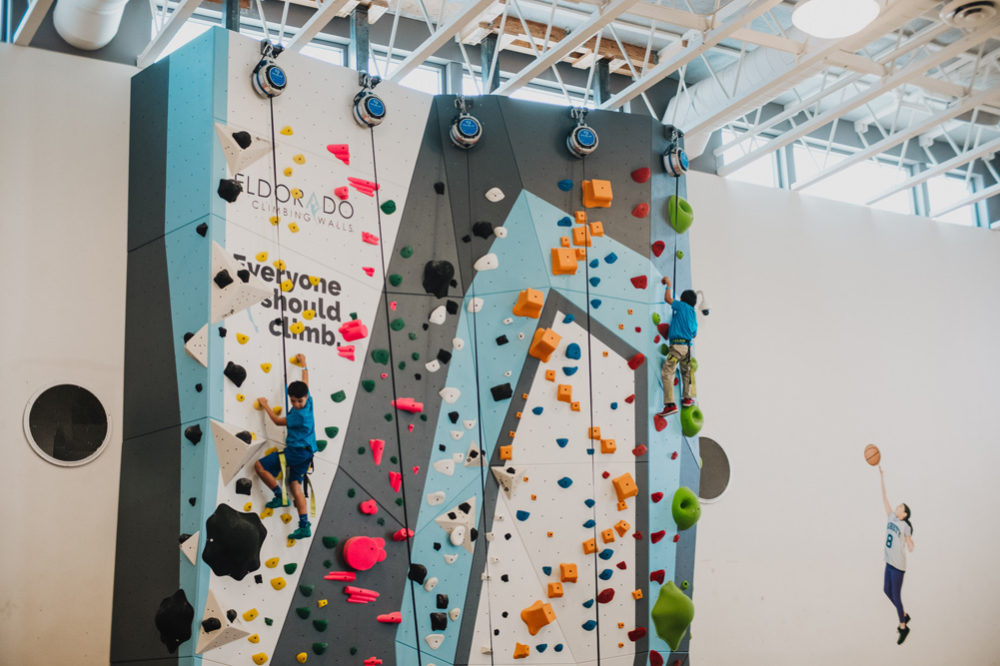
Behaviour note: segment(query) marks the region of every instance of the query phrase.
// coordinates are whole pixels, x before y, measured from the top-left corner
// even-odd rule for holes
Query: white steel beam
[[[470,23],[476,20],[478,16],[490,6],[494,0],[468,0],[461,10],[451,17],[447,22],[443,24],[409,55],[392,74],[388,75],[387,79],[394,82],[398,82],[422,63]]]
[[[37,0],[29,6],[18,26],[14,35],[13,43],[20,46],[27,46],[29,45],[52,5],[55,0]]]
[[[715,45],[725,40],[763,14],[782,2],[782,0],[735,0],[723,9],[728,15],[721,25],[708,31],[701,39],[684,46],[676,53],[651,69],[643,76],[612,97],[600,106],[601,109],[616,109],[642,93],[668,76],[702,55]]]
[[[958,167],[990,154],[1000,151],[1000,137],[978,147],[962,153],[947,161],[938,164],[917,174],[902,182],[887,189],[867,202],[868,206],[897,193],[914,187],[932,178],[946,173]]]
[[[613,20],[636,4],[639,0],[613,0],[609,5],[594,12],[591,17],[550,48],[542,53],[531,63],[509,79],[494,92],[499,95],[507,95],[522,87],[570,54],[576,48],[613,21]]]
[[[318,6],[316,11],[294,36],[287,45],[286,50],[298,52],[316,36],[327,24],[350,4],[357,5],[357,0],[327,0]]]
[[[929,217],[935,218],[946,214],[963,207],[977,203],[982,200],[989,198],[996,195],[1000,195],[1000,183],[999,183],[975,193],[957,202],[937,210],[933,211]]]
[[[757,149],[720,168],[718,172],[720,176],[725,176],[742,167],[815,131],[852,110],[869,102],[899,86],[921,77],[927,71],[953,58],[957,55],[985,40],[993,37],[1000,26],[1000,18],[987,23],[978,29],[967,34],[931,55],[921,59],[885,78],[878,84],[824,112],[815,116]]]
[[[193,14],[200,4],[200,0],[182,0],[174,9],[164,26],[137,57],[136,64],[139,68],[144,68],[156,61],[161,55],[169,43],[189,17]]]

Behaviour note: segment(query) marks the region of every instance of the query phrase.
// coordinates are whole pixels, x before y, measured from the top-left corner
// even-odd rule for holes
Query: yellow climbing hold
[[[252,503],[253,502],[249,501],[244,504],[244,509],[243,507],[244,512],[250,512],[252,509]]]
[[[283,513],[280,517],[282,521],[284,524],[288,524],[292,519],[291,515],[287,513]]]
[[[286,542],[286,547],[292,548],[296,543],[296,540],[292,538],[289,537]]]
[[[236,337],[239,344],[245,344],[249,341],[249,337],[246,335],[241,333],[237,333]]]
[[[262,262],[266,261],[268,257],[268,253],[266,251],[262,251],[257,254],[255,258],[258,262]]]
[[[267,507],[261,512],[260,517],[263,519],[270,518],[273,514],[273,509],[269,507]]]
[[[253,620],[258,616],[258,612],[256,608],[253,608],[243,613],[243,620],[249,622]]]
[[[289,177],[292,175],[293,171],[294,170],[290,167],[286,167],[283,171],[284,176]]]
[[[297,661],[300,663],[304,663],[306,662],[308,658],[308,654],[306,652],[302,652],[297,655],[296,656]]]
[[[296,200],[302,198],[303,194],[303,192],[298,188],[292,188],[290,192],[291,197]]]
[[[299,359],[299,357],[297,353],[296,355],[289,358],[289,362],[294,365],[299,366],[301,366],[301,362]]]
[[[297,164],[301,165],[305,163],[306,161],[305,156],[302,154],[297,154],[293,156],[293,161]]]
[[[317,276],[308,276],[309,281],[312,286],[317,286],[320,282],[320,278]]]
[[[243,394],[237,394],[236,396],[236,400],[239,402],[243,402],[245,399],[245,395]]]
[[[257,653],[252,656],[252,660],[259,666],[261,666],[268,661],[268,656],[264,653]]]
[[[300,231],[300,227],[294,222],[293,222],[289,224],[289,229],[291,233],[296,233]]]
[[[271,579],[270,583],[275,590],[282,590],[286,585],[286,581],[281,577],[278,577]]]
[[[286,279],[281,282],[280,287],[283,292],[290,292],[294,287],[293,283],[290,279]]]
[[[260,366],[263,372],[268,373],[271,371],[272,365],[271,363],[261,363],[261,365]]]
[[[279,557],[273,557],[265,560],[265,566],[269,568],[273,568],[277,566],[279,562]]]
[[[285,126],[280,130],[280,134],[288,136],[293,135],[293,131],[291,127],[289,126]]]
[[[255,633],[256,634],[253,634],[248,637],[248,641],[255,644],[259,643],[260,639],[259,635]]]
[[[314,318],[316,314],[314,310],[310,309],[306,310],[305,309],[302,313],[303,318],[307,320],[310,320]]]
[[[272,216],[268,219],[271,223],[271,224],[276,226],[280,222],[280,218],[277,216]]]
[[[318,607],[323,607],[327,606],[329,600],[325,599],[321,599],[317,601]]]
[[[287,269],[287,265],[285,261],[281,259],[278,259],[273,262],[273,266],[279,270],[283,271]]]
[[[271,409],[276,416],[281,414],[283,408],[280,406],[275,406]]]
[[[258,411],[263,409],[258,400],[255,399],[253,403],[253,408]]]
[[[300,322],[295,322],[289,326],[289,331],[294,334],[299,334],[303,332],[305,328],[304,323]]]

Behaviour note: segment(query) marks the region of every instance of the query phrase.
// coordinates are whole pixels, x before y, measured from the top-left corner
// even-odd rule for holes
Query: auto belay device
[[[585,122],[587,111],[585,108],[572,108],[570,114],[571,118],[576,119],[576,124],[567,137],[566,144],[571,154],[578,158],[582,158],[591,154],[597,149],[599,141],[596,131]]]
[[[263,40],[261,44],[261,58],[253,70],[251,77],[252,86],[256,93],[262,97],[271,98],[278,96],[283,92],[287,84],[286,72],[274,62],[283,50],[282,46],[273,44],[268,40]]]
[[[663,156],[663,162],[666,172],[673,177],[681,177],[689,170],[689,160],[684,150],[680,147],[679,142],[681,135],[678,130],[673,129],[671,134],[670,141]]]
[[[359,74],[359,84],[363,87],[355,96],[353,102],[353,114],[357,123],[364,128],[371,128],[377,126],[384,120],[386,113],[386,106],[382,99],[373,92],[374,87],[382,80],[376,76],[372,76],[365,71]]]
[[[449,133],[449,138],[456,147],[467,150],[475,146],[482,137],[483,129],[481,122],[469,112],[473,103],[460,96],[455,101],[455,105],[459,112],[452,122]]]

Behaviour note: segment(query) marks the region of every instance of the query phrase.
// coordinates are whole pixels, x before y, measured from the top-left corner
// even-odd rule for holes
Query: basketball
[[[879,448],[872,444],[870,444],[865,447],[865,458],[869,465],[875,466],[879,464],[881,458]]]

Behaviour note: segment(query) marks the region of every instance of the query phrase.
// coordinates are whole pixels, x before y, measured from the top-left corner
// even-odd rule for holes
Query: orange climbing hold
[[[541,311],[544,304],[544,296],[542,292],[534,289],[528,288],[520,292],[518,296],[517,301],[513,307],[513,314],[517,316],[528,317],[536,319],[540,317]]]
[[[507,461],[512,460],[512,445],[500,445],[499,450],[499,456],[501,460]]]
[[[591,538],[582,542],[583,552],[586,554],[593,554],[597,550],[595,538]]]
[[[547,593],[549,598],[559,598],[563,596],[563,588],[561,582],[548,582]]]
[[[615,542],[615,535],[613,529],[606,529],[601,532],[601,537],[604,544]]]
[[[557,400],[563,402],[572,403],[572,385],[558,384],[557,387]]]
[[[515,648],[513,654],[513,659],[520,659],[528,657],[530,653],[530,648],[527,644],[516,643]]]
[[[545,371],[545,379],[548,381],[555,381],[556,373],[554,369],[549,369]]]
[[[599,426],[593,426],[588,429],[588,439],[594,439],[601,440],[601,431]]]
[[[577,582],[578,576],[578,571],[576,563],[560,563],[560,577],[562,582]]]
[[[615,524],[614,529],[618,532],[619,536],[623,537],[628,532],[630,528],[630,524],[625,520],[621,520]]]
[[[616,441],[613,439],[601,439],[601,453],[608,454],[616,452]]]
[[[630,473],[626,472],[620,476],[613,479],[612,482],[616,492],[617,497],[620,503],[624,502],[628,498],[638,495],[638,489],[633,478]]]
[[[611,206],[613,196],[611,182],[607,180],[592,179],[582,181],[583,206],[587,208],[607,208]]]
[[[575,274],[577,270],[578,255],[572,248],[552,248],[551,252],[552,260],[552,271],[554,275]]]
[[[589,223],[590,234],[595,237],[600,237],[604,236],[603,224],[599,220],[594,222]]]
[[[544,362],[548,362],[551,355],[558,346],[561,340],[561,336],[552,329],[540,328],[535,331],[529,350],[529,355]]]
[[[592,246],[590,230],[588,226],[573,227],[573,246],[584,246],[588,247]]]
[[[527,626],[530,635],[535,636],[541,628],[552,622],[557,618],[551,605],[538,600],[530,606],[521,611],[521,618]]]
[[[574,219],[575,223],[580,224],[587,224],[587,213],[584,211],[574,211]]]
[[[567,248],[571,246],[571,242],[569,237],[565,236],[561,236],[560,239],[560,246],[564,248]]]

